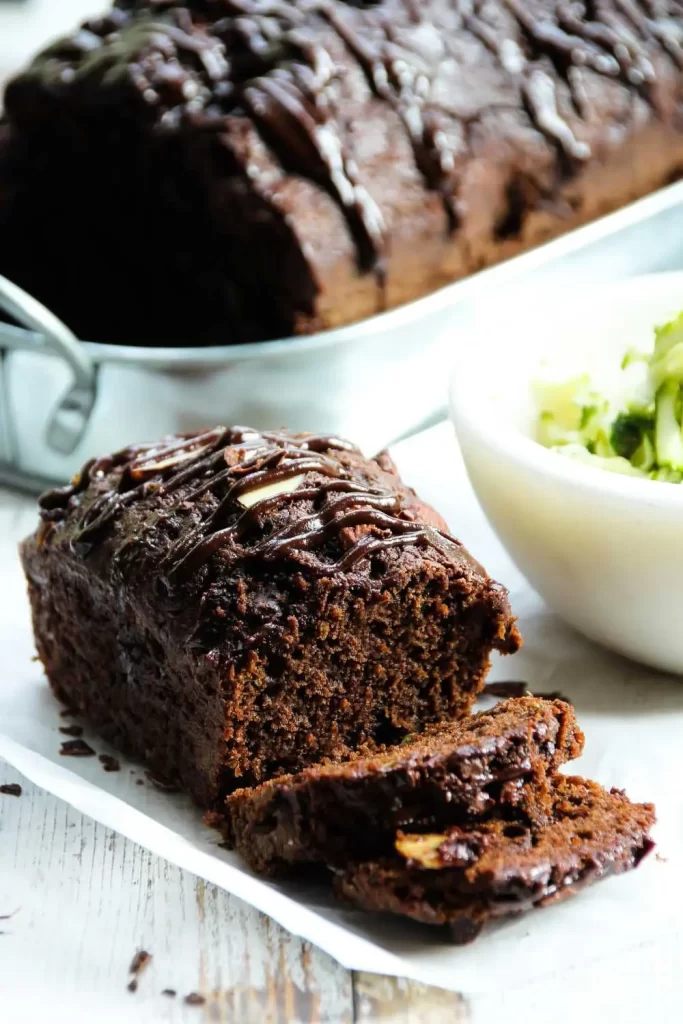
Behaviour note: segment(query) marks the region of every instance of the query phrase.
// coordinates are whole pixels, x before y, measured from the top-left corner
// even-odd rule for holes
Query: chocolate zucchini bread
[[[549,772],[580,754],[584,743],[572,709],[562,702],[522,698],[507,701],[461,722],[427,729],[423,735],[379,754],[311,768],[233,793],[226,802],[225,837],[256,871],[270,873],[297,863],[320,862],[345,865],[348,861],[376,857],[391,852],[397,829],[433,831],[457,821],[461,823],[495,813],[533,824],[545,823],[551,812],[551,789],[544,783]]]
[[[329,758],[340,759],[362,746],[389,744],[430,724],[466,715],[484,680],[492,649],[512,653],[521,643],[505,592],[447,531],[444,521],[401,482],[388,455],[366,460],[353,445],[336,438],[218,427],[208,432],[126,449],[88,463],[68,487],[42,495],[40,527],[22,546],[38,651],[54,691],[116,746],[145,761],[156,774],[187,789],[204,809],[219,808],[228,791]]]
[[[6,87],[4,124],[0,124],[0,270],[46,303],[83,338],[126,343],[171,344],[230,343],[303,334],[352,322],[405,302],[593,219],[679,177],[683,168],[683,2],[677,0],[207,0],[118,0],[113,9],[51,46]]]
[[[584,740],[571,707],[563,701],[514,697],[460,722],[428,727],[422,735],[370,757],[361,755],[335,764],[325,763],[228,795],[222,817],[225,836],[255,871],[266,874],[296,872],[298,868],[316,866],[342,900],[369,911],[390,912],[428,924],[448,926],[453,942],[473,941],[487,922],[565,899],[596,880],[634,868],[653,847],[649,832],[656,820],[652,804],[632,804],[621,790],[607,791],[595,782],[559,774],[557,768],[582,753]]]
[[[339,896],[367,910],[392,912],[434,925],[449,925],[454,942],[472,941],[487,922],[560,901],[597,880],[635,868],[654,845],[648,834],[656,819],[652,804],[632,804],[620,790],[607,791],[595,783],[580,778],[557,775],[553,781],[552,813],[546,825],[536,828],[498,818],[450,828],[443,834],[398,834],[393,857],[351,865],[337,874],[336,887]]]

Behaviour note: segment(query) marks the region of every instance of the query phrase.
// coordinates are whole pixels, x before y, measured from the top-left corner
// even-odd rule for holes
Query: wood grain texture
[[[358,1024],[373,1024],[379,1022],[390,1024],[441,1024],[447,1020],[451,1024],[468,1024],[470,1017],[468,1004],[461,995],[397,978],[390,978],[372,974],[354,973],[354,1021]]]
[[[429,1024],[447,1020],[462,1024],[468,1021],[466,1003],[456,995],[402,980],[348,972],[322,952],[295,937],[235,897],[184,872],[89,819],[27,781],[0,762],[0,784],[19,782],[22,796],[0,795],[0,915],[12,915],[0,922],[0,987],[9,1024],[39,1021],[41,1009],[49,1001],[51,1024],[96,1017],[99,1024],[125,1020],[141,1024],[199,1021],[215,1024],[346,1024],[378,1022]],[[153,957],[139,977],[136,992],[128,991],[132,956],[143,948]],[[185,996],[196,992],[206,1000],[202,1006],[187,1006]],[[162,994],[172,988],[176,997]]]
[[[290,935],[238,899],[182,871],[106,829],[31,784],[0,761],[0,784],[19,783],[24,791],[19,798],[0,794],[0,915],[13,915],[0,923],[0,1023],[5,1024],[91,1024],[304,1024],[498,1024],[503,1020],[511,1024],[590,1024],[618,1018],[620,1024],[679,1024],[683,948],[679,935],[662,936],[614,959],[606,947],[604,959],[568,973],[559,962],[553,974],[529,987],[521,977],[519,986],[505,993],[482,993],[464,1000],[455,994],[396,979],[347,972],[326,955]],[[131,958],[141,948],[154,956],[133,994],[127,991]],[[182,999],[193,990],[206,998],[204,1006],[187,1006]],[[480,946],[483,959],[491,955],[484,940]],[[174,999],[161,994],[170,987],[178,992]]]
[[[0,988],[4,1004],[0,1019],[8,1024],[42,1021],[40,1010],[49,999],[51,1023],[96,1018],[100,1022],[165,1022],[206,1021],[215,1024],[254,1021],[276,1024],[325,1022],[345,1024],[353,1020],[352,976],[323,953],[294,937],[238,899],[182,871],[106,829],[22,779],[6,765],[0,763],[0,783],[20,782],[23,792],[19,798],[0,794],[0,914],[14,914],[0,925]],[[131,958],[139,948],[152,953],[151,964],[140,974],[136,993],[127,991]],[[193,991],[205,997],[204,1006],[186,1006],[183,998]],[[177,992],[175,999],[161,994],[169,987]]]

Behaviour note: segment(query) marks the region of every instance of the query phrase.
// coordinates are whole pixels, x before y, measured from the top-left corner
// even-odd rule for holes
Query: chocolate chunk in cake
[[[70,486],[42,495],[40,528],[21,545],[38,650],[53,690],[111,743],[145,762],[154,776],[182,786],[205,808],[221,809],[227,792],[328,758],[339,759],[368,744],[375,747],[394,742],[429,725],[466,715],[482,686],[492,651],[514,652],[521,643],[505,592],[448,532],[443,520],[402,483],[389,461],[366,459],[351,443],[332,437],[220,427],[202,433],[129,448],[87,463]]]
[[[462,722],[435,728],[381,754],[356,758],[336,764],[321,765],[231,794],[226,803],[225,836],[257,872],[273,872],[292,864],[312,862],[340,863],[360,857],[370,857],[390,851],[397,828],[429,830],[496,811],[533,823],[546,821],[552,802],[545,780],[546,773],[581,754],[584,739],[570,707],[562,703],[523,698],[509,700]]]
[[[350,865],[336,876],[336,890],[341,897],[366,910],[391,912],[433,925],[449,925],[454,942],[472,941],[487,922],[563,900],[594,881],[635,868],[654,845],[648,834],[656,818],[652,804],[632,804],[620,790],[607,791],[592,781],[558,775],[553,781],[553,813],[547,824],[537,828],[499,818],[452,828],[441,834],[397,834],[393,857]]]

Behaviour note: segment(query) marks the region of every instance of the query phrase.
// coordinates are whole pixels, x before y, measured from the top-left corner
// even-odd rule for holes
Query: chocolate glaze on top
[[[383,218],[379,208],[359,179],[357,169],[342,146],[339,136],[330,123],[328,105],[324,100],[326,84],[335,69],[320,47],[311,46],[313,74],[308,74],[310,67],[293,64],[290,70],[260,76],[252,80],[243,90],[243,100],[256,122],[262,125],[267,138],[272,139],[276,149],[287,152],[286,162],[292,170],[300,170],[319,181],[335,198],[344,211],[351,231],[356,241],[361,270],[376,269],[382,276],[385,247]]]
[[[111,456],[88,462],[69,487],[49,491],[40,498],[43,519],[50,524],[61,520],[73,509],[76,523],[70,543],[86,547],[127,508],[150,497],[165,499],[178,492],[178,501],[162,501],[155,514],[165,517],[191,509],[203,512],[202,496],[209,494],[215,499],[198,523],[194,518],[165,554],[163,565],[169,578],[184,578],[202,566],[217,551],[230,564],[256,560],[271,563],[306,554],[306,569],[316,575],[347,571],[360,561],[395,546],[428,546],[439,550],[450,560],[461,563],[465,556],[461,545],[442,530],[418,520],[400,491],[359,481],[335,452],[359,452],[350,442],[328,435],[294,435],[282,432],[220,427],[200,434],[171,438],[164,444],[126,448]],[[311,502],[314,510],[290,520],[264,536],[263,526],[280,508],[302,501]],[[249,507],[241,506],[239,497],[294,477],[307,476],[292,491],[266,495]],[[329,540],[355,528],[351,541],[335,562],[315,554]]]
[[[372,195],[355,160],[352,120],[345,105],[354,88],[354,61],[377,100],[394,108],[413,151],[415,163],[427,186],[441,196],[452,231],[460,225],[459,170],[469,142],[461,152],[453,128],[459,124],[466,138],[470,115],[458,112],[473,102],[457,70],[460,50],[448,51],[454,40],[493,53],[497,66],[485,70],[473,121],[495,108],[504,83],[505,103],[524,108],[534,126],[559,149],[562,176],[592,157],[590,145],[576,134],[584,114],[581,74],[587,73],[620,80],[657,107],[659,67],[683,67],[683,10],[678,0],[388,0],[371,3],[330,0],[225,0],[182,5],[152,0],[118,0],[109,16],[88,21],[80,31],[46,50],[24,76],[77,94],[83,80],[127,81],[161,131],[174,131],[188,125],[222,133],[231,114],[248,115],[285,170],[311,179],[332,196],[344,215],[356,246],[359,268],[383,276],[389,233],[380,197]],[[11,120],[16,91],[10,85],[6,107]],[[567,113],[564,95],[568,90],[575,112]],[[245,158],[244,176],[253,173]]]
[[[377,43],[350,24],[338,7],[328,4],[321,7],[321,12],[344,41],[362,68],[373,91],[396,109],[404,125],[413,149],[416,164],[429,187],[440,193],[447,213],[451,230],[457,227],[458,217],[453,195],[453,182],[454,160],[442,128],[439,112],[427,103],[432,84],[424,69],[411,69],[404,56],[387,38]],[[413,3],[408,10],[412,23],[419,23],[423,18],[419,3]]]

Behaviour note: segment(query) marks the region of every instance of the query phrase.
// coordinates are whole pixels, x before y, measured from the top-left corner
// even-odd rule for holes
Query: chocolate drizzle
[[[385,247],[385,225],[379,208],[360,180],[357,167],[344,148],[333,119],[330,99],[326,94],[326,88],[334,72],[334,67],[323,49],[310,44],[315,69],[297,64],[251,80],[243,92],[243,99],[249,111],[279,152],[289,170],[300,171],[315,179],[333,196],[344,211],[358,250],[360,267],[365,270],[376,270],[382,276]]]
[[[550,18],[534,16],[529,9],[529,5],[522,0],[505,0],[523,28],[542,51],[565,66],[577,65],[589,67],[601,74],[615,78],[619,73],[619,63],[613,55],[607,52],[595,41],[590,40],[585,33],[581,35],[573,35],[564,30],[559,24]]]
[[[588,143],[577,140],[567,121],[558,113],[556,87],[551,75],[537,67],[526,77],[524,84],[524,93],[533,119],[540,130],[559,144],[566,155],[572,159],[580,161],[586,161],[591,153]]]
[[[568,32],[581,37],[601,47],[609,53],[613,54],[618,63],[624,80],[630,84],[637,86],[642,86],[652,82],[655,77],[654,67],[644,47],[635,36],[614,22],[608,24],[584,20],[579,16],[577,4],[567,3],[558,5],[558,23]]]
[[[644,39],[649,39],[657,42],[673,60],[679,69],[683,67],[683,50],[681,45],[683,41],[680,19],[676,20],[668,17],[668,4],[648,1],[640,4],[632,0],[614,0],[616,7],[633,25]],[[642,10],[645,5],[646,11]]]
[[[453,195],[455,158],[443,128],[439,111],[428,103],[432,84],[424,69],[412,67],[404,51],[391,44],[387,34],[377,42],[352,26],[335,5],[322,6],[322,13],[342,39],[362,68],[374,93],[392,106],[400,116],[413,149],[416,164],[429,188],[439,193],[444,204],[451,230],[455,230],[459,220]],[[414,3],[408,8],[411,21],[419,24],[421,17],[419,5]]]
[[[73,547],[84,552],[129,506],[154,498],[151,522],[178,516],[183,525],[162,560],[164,573],[173,581],[188,578],[218,553],[228,563],[296,561],[314,576],[348,571],[360,562],[396,546],[431,546],[451,560],[462,561],[464,553],[456,540],[432,526],[418,520],[400,491],[359,479],[348,461],[337,453],[361,453],[350,443],[328,435],[293,435],[283,432],[259,432],[245,428],[219,428],[199,434],[174,438],[165,443],[125,449],[108,458],[90,461],[69,487],[46,493],[39,502],[47,519],[64,518],[68,509],[74,509],[75,526],[69,539]],[[269,532],[274,515],[287,507],[306,502],[305,514],[286,516]],[[337,557],[324,557],[321,550],[334,541]],[[132,540],[127,536],[116,553],[121,558]],[[276,486],[291,479],[291,491]]]
[[[160,123],[171,130],[189,118],[195,122],[202,111],[210,126],[220,127],[222,112],[247,110],[286,170],[308,176],[332,196],[344,214],[357,248],[359,268],[376,273],[383,282],[386,241],[386,229],[381,211],[363,183],[355,162],[344,144],[333,99],[335,64],[324,46],[302,28],[306,14],[316,13],[320,4],[310,0],[299,7],[291,3],[266,0],[227,0],[225,7],[232,16],[205,25],[186,10],[173,7],[151,19],[145,4],[124,29],[104,38],[105,45],[83,63],[82,74],[98,61],[113,65],[126,74],[130,58],[138,49],[149,50],[146,60],[135,62],[134,83],[148,103],[167,106]]]
[[[335,200],[355,244],[359,268],[384,282],[394,208],[391,199],[385,203],[366,168],[372,161],[360,130],[366,103],[357,82],[362,77],[378,107],[389,106],[398,118],[425,186],[441,197],[451,231],[459,230],[468,210],[459,193],[462,172],[477,155],[469,128],[497,109],[526,116],[557,151],[555,183],[576,172],[591,157],[595,143],[610,132],[609,123],[596,134],[586,80],[595,75],[620,83],[631,98],[642,96],[665,121],[677,117],[678,104],[658,83],[661,67],[683,70],[683,10],[675,0],[379,0],[375,3],[328,0],[225,0],[186,5],[150,0],[120,0],[108,16],[87,21],[79,31],[44,51],[27,74],[77,95],[86,79],[131,84],[144,112],[161,134],[190,128],[215,132],[219,140],[229,138],[230,118],[248,119],[283,172],[308,178]],[[250,146],[233,151],[227,141],[215,150],[231,152],[230,175],[242,176],[278,217],[287,216],[276,203],[266,172],[250,160]],[[481,92],[470,95],[464,78],[481,50],[487,58],[481,72]],[[10,85],[6,107],[11,119],[15,92]],[[506,128],[499,128],[501,150],[507,145]],[[615,125],[624,128],[619,102]]]

